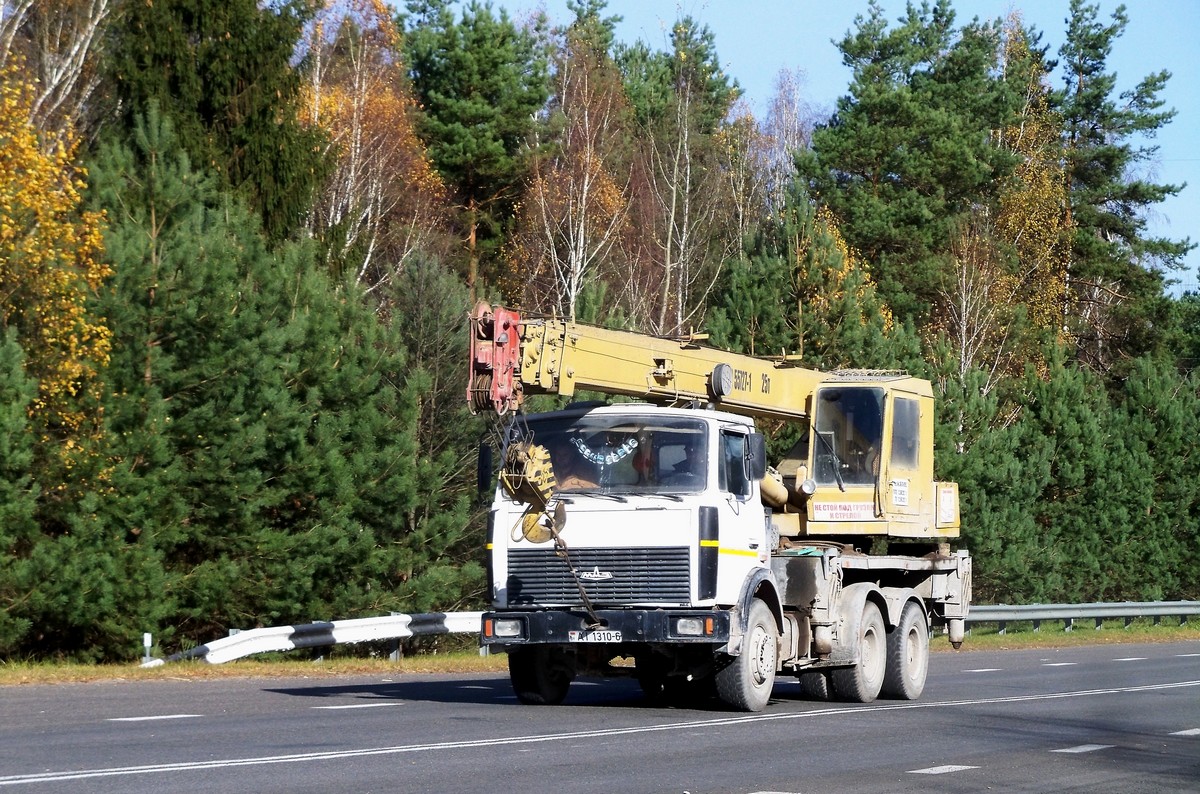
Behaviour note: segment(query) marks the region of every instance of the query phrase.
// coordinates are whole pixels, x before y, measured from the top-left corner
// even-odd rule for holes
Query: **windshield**
[[[563,492],[655,493],[697,492],[705,489],[707,468],[707,429],[703,421],[681,417],[658,417],[646,415],[589,414],[585,416],[540,418],[512,425],[512,438],[523,438],[545,447],[550,455],[559,490]]]
[[[879,471],[879,455],[881,447],[884,394],[882,389],[871,387],[821,388],[817,398],[814,447],[815,479],[818,484],[836,484],[843,489],[848,485],[869,485],[874,483]]]

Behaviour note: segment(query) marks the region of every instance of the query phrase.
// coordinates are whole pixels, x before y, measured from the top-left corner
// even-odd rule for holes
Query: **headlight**
[[[519,619],[497,619],[494,623],[494,628],[495,636],[500,637],[520,637],[523,633],[523,622]]]
[[[675,634],[682,636],[702,636],[704,633],[704,622],[702,618],[698,617],[683,617],[676,619],[675,626]]]

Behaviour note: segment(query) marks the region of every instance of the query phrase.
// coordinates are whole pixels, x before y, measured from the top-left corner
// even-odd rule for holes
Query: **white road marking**
[[[968,673],[979,673],[996,672],[1002,670],[1002,668],[977,668],[973,669],[969,669],[962,671]]]
[[[980,768],[976,766],[960,765],[944,765],[918,770],[909,770],[908,774],[914,774],[939,775]]]
[[[159,715],[136,717],[111,718],[106,721],[125,722],[130,722],[153,721],[193,718],[204,716],[199,714],[169,714],[167,715]]]
[[[1077,754],[1093,752],[1113,747],[1113,745],[1088,744],[1073,747],[1057,749],[1050,751],[1056,753]]]
[[[1176,736],[1182,736],[1187,737],[1196,736],[1200,736],[1200,728],[1195,728],[1174,732],[1169,735]]]
[[[316,706],[310,707],[314,709],[329,710],[361,709],[403,705],[399,702],[374,702],[370,703]]]
[[[1044,663],[1043,666],[1054,667],[1058,667],[1073,666],[1078,663],[1072,662],[1058,662],[1056,663]]]
[[[791,722],[822,717],[840,717],[887,711],[956,708],[982,705],[1013,704],[1073,698],[1084,698],[1200,687],[1200,679],[1168,683],[1026,695],[944,701],[915,702],[822,708],[799,712],[746,714],[738,716],[564,733],[489,737],[479,739],[280,755],[76,770],[0,776],[0,786],[41,782],[60,782],[85,779],[295,763],[454,750],[484,749],[500,746],[536,745],[562,741],[639,735],[778,722]]]
[[[1183,654],[1177,654],[1176,656],[1180,658],[1200,657],[1200,653],[1187,653]]]
[[[1140,661],[1148,659],[1147,657],[1124,657],[1112,660],[1118,662]]]

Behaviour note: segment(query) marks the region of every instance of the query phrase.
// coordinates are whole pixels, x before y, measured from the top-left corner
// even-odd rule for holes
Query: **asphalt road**
[[[0,789],[20,791],[357,792],[692,792],[1054,792],[1200,792],[1200,642],[1155,645],[1114,645],[1047,651],[935,653],[924,697],[916,702],[884,701],[863,705],[805,701],[790,678],[777,683],[772,704],[760,715],[729,712],[713,701],[700,708],[651,708],[632,681],[577,681],[562,707],[519,706],[502,676],[410,676],[382,678],[188,680],[0,688]]]

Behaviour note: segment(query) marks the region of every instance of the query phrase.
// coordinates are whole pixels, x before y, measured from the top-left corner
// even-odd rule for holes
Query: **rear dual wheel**
[[[898,699],[915,700],[921,695],[927,678],[929,654],[929,631],[924,612],[915,602],[909,601],[904,605],[898,625],[887,633],[887,663],[882,692],[885,696]]]
[[[887,661],[887,639],[885,623],[877,605],[867,600],[864,606],[857,632],[858,662],[851,667],[837,668],[830,671],[829,678],[833,692],[839,700],[864,703],[874,701],[878,696],[883,686]]]

